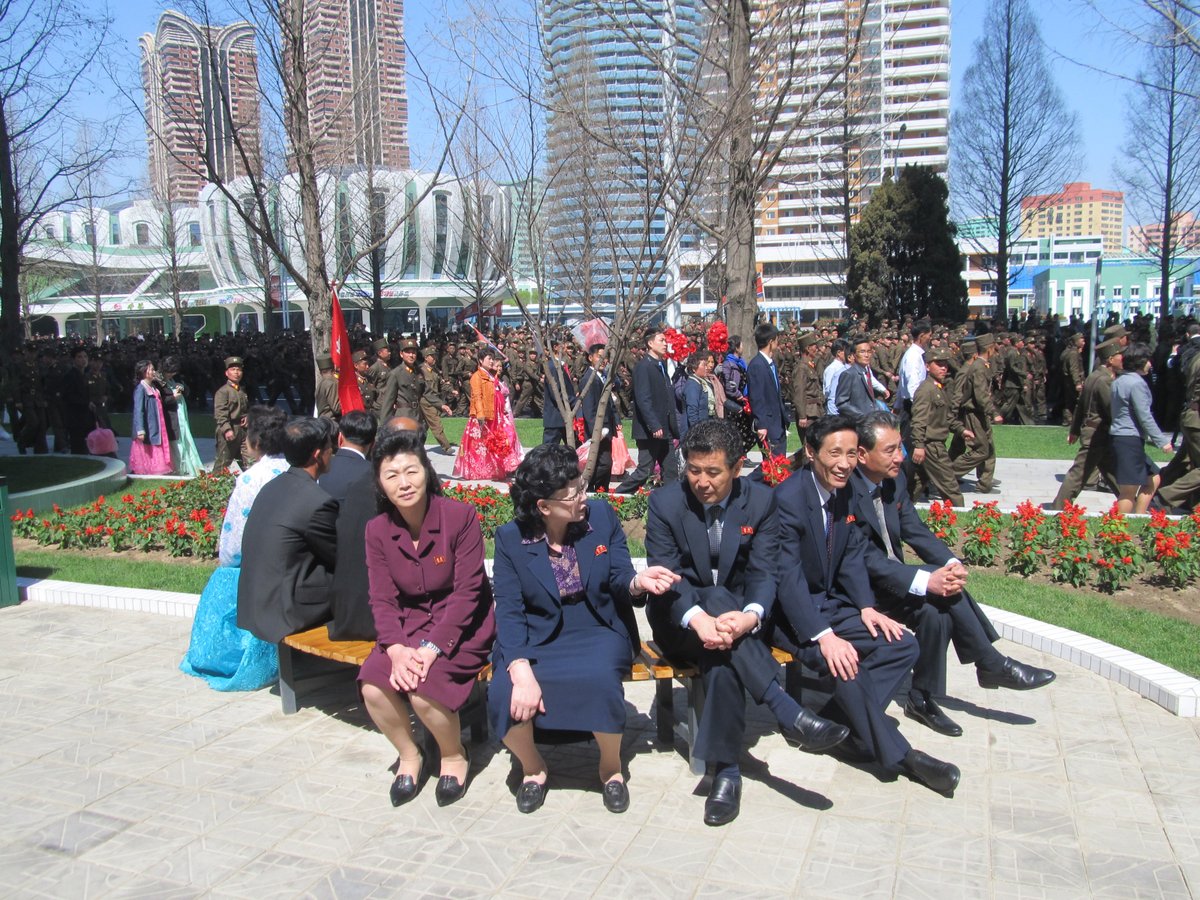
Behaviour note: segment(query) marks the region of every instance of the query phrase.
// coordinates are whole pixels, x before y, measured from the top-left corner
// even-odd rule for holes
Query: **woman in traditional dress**
[[[521,459],[521,449],[512,414],[507,386],[499,379],[501,356],[494,348],[488,347],[478,352],[478,367],[470,380],[470,397],[469,416],[453,471],[455,477],[468,480],[502,480],[515,470]]]
[[[202,463],[190,429],[187,407],[187,387],[175,377],[180,369],[177,357],[169,356],[162,361],[162,379],[166,389],[174,398],[174,404],[163,404],[168,407],[166,413],[175,436],[170,442],[173,474],[188,477],[194,477],[202,471]]]
[[[154,364],[149,360],[139,360],[135,366],[135,374],[138,380],[133,397],[133,439],[130,452],[130,473],[136,475],[165,475],[171,473],[171,459],[168,427],[163,409],[161,393],[155,381],[156,374]]]

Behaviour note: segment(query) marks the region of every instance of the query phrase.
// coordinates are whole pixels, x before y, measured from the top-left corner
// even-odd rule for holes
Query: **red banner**
[[[331,355],[334,365],[338,370],[338,392],[342,414],[357,410],[364,410],[364,405],[358,385],[347,331],[336,288],[332,287]]]

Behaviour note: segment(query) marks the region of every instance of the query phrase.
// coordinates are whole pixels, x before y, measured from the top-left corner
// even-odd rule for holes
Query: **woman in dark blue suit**
[[[497,628],[489,702],[489,723],[521,764],[524,778],[516,796],[518,811],[531,813],[542,805],[546,794],[547,767],[534,742],[533,725],[546,730],[592,731],[600,750],[599,768],[604,804],[611,812],[624,812],[629,802],[620,755],[625,709],[622,682],[631,667],[638,637],[631,610],[635,597],[667,591],[679,578],[660,566],[634,573],[620,521],[608,503],[587,500],[575,452],[559,444],[544,444],[530,451],[517,469],[511,489],[515,520],[496,531],[493,575]]]

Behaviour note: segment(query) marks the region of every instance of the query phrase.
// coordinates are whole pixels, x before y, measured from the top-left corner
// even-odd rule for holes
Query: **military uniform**
[[[337,377],[332,370],[332,360],[328,357],[321,357],[317,359],[318,368],[321,373],[315,389],[315,403],[317,416],[330,419],[336,422],[341,419],[341,407],[339,395]]]
[[[990,493],[994,476],[996,457],[992,426],[997,413],[992,396],[992,367],[984,356],[978,356],[967,365],[961,376],[956,406],[964,431],[969,430],[975,435],[970,442],[959,433],[952,442],[950,454],[956,476],[960,477],[972,471],[977,472],[977,490],[982,493]],[[983,334],[976,339],[978,350],[983,351],[994,343],[991,334]]]
[[[250,404],[248,395],[240,386],[228,381],[215,392],[213,409],[216,452],[212,472],[222,473],[236,458],[244,469],[250,465],[252,455],[246,439],[246,418]],[[235,357],[225,359],[225,370],[242,366],[242,359]],[[232,434],[227,438],[227,432]]]
[[[913,397],[911,412],[911,438],[913,452],[924,450],[924,460],[919,464],[914,461],[914,468],[920,483],[932,489],[959,508],[965,504],[945,443],[951,432],[961,438],[962,425],[952,407],[950,390],[930,374],[918,387]],[[927,362],[940,360],[946,363],[950,362],[950,354],[944,350],[931,350],[927,356]]]
[[[1081,386],[1084,380],[1084,369],[1080,351],[1072,345],[1062,352],[1060,359],[1060,366],[1062,374],[1062,391],[1063,405],[1067,414],[1073,416]]]
[[[1035,344],[1026,348],[1029,369],[1031,376],[1029,403],[1035,422],[1044,422],[1047,416],[1046,397],[1047,374],[1048,370],[1045,352],[1042,346]]]
[[[389,375],[379,395],[376,416],[382,422],[394,416],[403,416],[420,420],[420,401],[425,389],[425,382],[416,365],[410,368],[403,360]],[[416,351],[417,349],[414,342],[406,342],[402,349]]]
[[[19,452],[24,453],[26,448],[32,448],[36,454],[44,454],[49,452],[46,438],[48,425],[48,407],[42,370],[36,360],[27,357],[25,363],[17,368],[15,374],[15,405],[20,415],[20,425],[15,436]]]
[[[419,371],[425,386],[420,401],[420,410],[429,430],[434,436],[443,452],[449,453],[455,447],[446,436],[441,418],[441,408],[446,404],[440,393],[440,377],[436,368],[427,361],[420,364]],[[435,355],[432,351],[423,355],[427,357]]]
[[[1032,414],[1027,403],[1027,389],[1030,376],[1026,358],[1023,351],[1014,346],[1008,349],[1004,357],[1002,376],[1001,413],[1008,424],[1029,425],[1034,424]]]
[[[819,338],[811,332],[800,339],[801,356],[796,364],[792,382],[792,401],[796,416],[796,427],[802,446],[808,426],[800,424],[806,419],[810,423],[824,414],[825,404],[821,377],[815,360],[806,352]]]
[[[90,366],[86,376],[89,404],[98,424],[104,428],[111,429],[109,383],[106,374],[99,368]]]
[[[1200,352],[1191,356],[1184,374],[1184,403],[1179,422],[1181,444],[1175,456],[1162,473],[1162,486],[1159,492],[1160,499],[1170,507],[1185,506],[1196,502],[1200,489]]]
[[[1073,500],[1092,477],[1099,473],[1115,491],[1114,465],[1109,434],[1111,422],[1111,390],[1115,376],[1105,362],[1098,362],[1096,368],[1086,379],[1069,428],[1069,435],[1078,440],[1078,451],[1050,507],[1054,510],[1062,510],[1066,501]],[[1112,352],[1119,352],[1115,345],[1107,343],[1097,346],[1097,356],[1106,361]]]

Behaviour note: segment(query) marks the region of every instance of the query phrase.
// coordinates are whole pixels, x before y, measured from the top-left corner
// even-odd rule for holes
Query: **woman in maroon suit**
[[[442,761],[435,795],[439,807],[455,802],[465,793],[470,760],[461,742],[458,710],[466,703],[478,674],[489,658],[495,634],[492,591],[484,569],[484,541],[476,512],[470,505],[442,497],[440,484],[417,433],[405,431],[385,436],[376,446],[373,457],[379,489],[393,508],[369,521],[365,532],[370,601],[379,641],[358,674],[363,699],[371,718],[396,748],[400,757],[390,796],[394,807],[410,801],[419,792],[424,761],[410,730],[409,705],[436,740]]]

